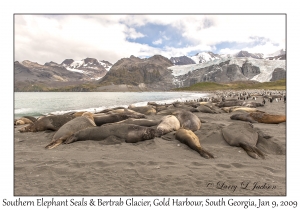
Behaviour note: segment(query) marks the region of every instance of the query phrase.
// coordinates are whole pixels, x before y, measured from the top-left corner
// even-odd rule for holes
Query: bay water
[[[138,106],[145,106],[149,102],[155,102],[159,104],[171,103],[177,101],[182,101],[198,99],[201,97],[205,97],[209,94],[202,93],[182,92],[14,92],[14,118],[16,119],[25,116],[38,116],[50,114],[63,114],[69,112],[84,111],[97,112],[109,108],[117,107],[121,106],[127,108],[131,104]]]

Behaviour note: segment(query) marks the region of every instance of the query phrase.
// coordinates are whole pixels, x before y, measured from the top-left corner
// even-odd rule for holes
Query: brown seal
[[[130,143],[134,143],[155,138],[157,135],[156,129],[148,127],[140,126],[131,124],[113,123],[114,124],[109,124],[101,126],[87,128],[82,130],[78,131],[69,137],[65,142],[66,144],[78,141],[91,140],[99,140],[97,141],[103,140],[111,136],[114,136],[123,139],[125,139],[125,142]]]
[[[175,138],[181,142],[187,145],[192,149],[196,151],[203,157],[207,159],[211,158],[215,158],[214,157],[212,154],[205,150],[201,147],[199,138],[190,130],[186,130],[186,129],[181,128],[175,132]]]
[[[252,124],[248,122],[247,123],[243,122],[239,122],[239,123],[235,122],[224,128],[222,128],[222,134],[225,140],[230,146],[234,146],[241,147],[245,150],[250,157],[257,159],[259,157],[258,156],[264,159],[265,158],[263,153],[256,147],[258,140],[259,135],[258,134],[253,128]]]
[[[132,110],[139,113],[147,115],[156,114],[156,108],[155,110],[152,106],[148,105],[150,106],[145,106],[137,107],[133,105],[129,105],[128,109]]]
[[[145,118],[145,115],[139,113],[123,112],[121,113],[108,113],[98,114],[94,115],[94,119],[95,123],[97,126],[101,126],[101,125],[109,123],[113,123],[125,120],[129,118],[134,118],[136,119]]]
[[[157,131],[160,132],[161,135],[163,135],[170,132],[178,130],[180,127],[180,123],[178,119],[175,116],[171,115],[167,115],[162,118],[160,123],[157,127]]]
[[[14,124],[17,125],[32,124],[33,124],[33,121],[27,118],[22,117],[18,119],[17,119]]]
[[[20,129],[18,130],[21,132],[35,132],[49,130],[57,131],[60,127],[69,121],[75,118],[75,116],[69,115],[54,115],[50,116],[45,116],[39,119],[35,122],[34,123]]]
[[[188,129],[194,131],[199,130],[201,126],[201,122],[199,118],[194,114],[189,111],[181,110],[177,110],[172,113],[179,121],[182,128]]]
[[[238,114],[232,115],[230,118],[234,120],[240,120],[249,122],[254,123],[256,122],[270,124],[276,124],[284,122],[286,122],[286,116],[284,115],[273,115],[262,112],[251,112],[253,113]]]
[[[117,123],[122,124],[120,123],[127,124],[131,124],[136,125],[149,127],[154,126],[159,124],[161,122],[158,120],[144,119],[140,119],[128,118],[128,119],[121,121],[115,123]]]
[[[89,112],[85,112],[81,117],[77,117],[68,122],[61,127],[55,134],[52,139],[51,143],[44,148],[51,149],[61,144],[62,143],[69,137],[74,133],[80,130],[85,128],[92,127],[96,126],[93,119],[93,114]]]

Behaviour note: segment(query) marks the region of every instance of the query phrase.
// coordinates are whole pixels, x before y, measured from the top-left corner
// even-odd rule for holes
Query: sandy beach
[[[194,112],[203,122],[201,128],[194,133],[199,137],[202,147],[212,153],[216,157],[212,159],[206,159],[202,157],[195,151],[175,139],[174,132],[169,133],[162,137],[135,143],[127,143],[123,140],[112,137],[103,141],[83,141],[70,144],[63,144],[51,150],[44,149],[46,145],[50,142],[55,132],[49,131],[22,133],[17,131],[23,125],[17,126],[14,130],[14,196],[105,196],[109,195],[122,196],[221,196],[229,195],[234,196],[243,195],[247,196],[260,195],[286,196],[286,123],[272,124],[254,123],[254,128],[271,137],[267,139],[260,139],[257,145],[266,155],[266,159],[252,159],[242,148],[229,146],[222,137],[221,129],[235,121],[230,119],[231,115],[239,112],[217,114]],[[267,101],[264,107],[256,108],[271,114],[278,114],[285,115],[286,109],[283,99],[272,103]],[[147,119],[161,119],[163,115],[147,115]],[[279,152],[277,148],[281,148],[283,152]],[[261,97],[256,102],[262,102]]]

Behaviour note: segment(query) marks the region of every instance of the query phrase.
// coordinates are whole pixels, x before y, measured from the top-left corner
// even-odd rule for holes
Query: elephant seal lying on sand
[[[222,133],[223,137],[227,143],[231,146],[242,147],[247,153],[250,157],[257,159],[259,157],[258,156],[264,159],[265,157],[263,153],[256,147],[258,140],[258,133],[253,129],[253,125],[251,123],[247,122],[248,123],[242,122],[235,122],[224,128],[222,128]]]
[[[61,126],[73,119],[77,117],[70,115],[55,115],[51,116],[46,116],[39,119],[32,124],[29,125],[18,130],[21,132],[35,132],[49,130],[57,131]]]
[[[89,112],[86,112],[80,117],[75,118],[72,120],[63,125],[55,134],[52,139],[52,142],[45,147],[47,149],[51,149],[55,147],[56,147],[62,143],[69,137],[74,133],[80,130],[85,128],[92,127],[96,126],[96,125],[93,119],[93,114]]]
[[[94,115],[94,121],[97,126],[101,126],[101,125],[109,123],[113,123],[125,120],[129,118],[134,118],[136,119],[145,118],[145,115],[138,113],[134,114],[136,113],[126,112],[122,112],[124,113],[116,113],[98,114]]]
[[[163,135],[170,132],[178,130],[180,127],[180,123],[178,119],[174,116],[172,115],[168,115],[163,117],[160,123],[157,127],[157,131],[161,133],[161,135]]]
[[[214,156],[210,153],[202,148],[200,144],[200,140],[199,139],[192,131],[181,128],[175,133],[175,138],[180,141],[180,142],[185,144],[191,148],[192,149],[196,151],[203,157],[207,159],[212,158],[214,158]]]
[[[131,124],[127,124],[113,123],[114,124],[109,124],[98,127],[92,127],[88,128],[78,131],[69,137],[65,142],[67,144],[78,141],[91,140],[103,140],[110,136],[115,136],[120,138],[125,139],[125,142],[130,143],[135,143],[140,141],[152,139],[156,137],[157,135],[156,129],[153,128],[140,126]]]
[[[253,113],[238,114],[232,115],[230,118],[234,120],[240,120],[249,122],[254,123],[258,122],[261,123],[272,124],[276,124],[284,122],[286,122],[286,116],[284,115],[273,115],[262,112],[251,112]]]
[[[199,118],[195,115],[189,111],[181,110],[176,110],[178,111],[174,111],[172,114],[179,120],[180,124],[181,127],[193,131],[199,130],[201,126],[201,122]]]

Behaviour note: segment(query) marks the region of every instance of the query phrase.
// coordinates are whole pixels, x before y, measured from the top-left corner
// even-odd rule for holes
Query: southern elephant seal
[[[235,122],[226,127],[221,129],[223,137],[227,143],[231,146],[242,147],[247,153],[250,157],[257,159],[259,157],[258,156],[264,159],[265,157],[263,153],[256,147],[256,145],[258,141],[258,133],[253,129],[253,125],[250,123],[241,122],[237,123]]]
[[[145,106],[137,107],[133,105],[129,105],[128,109],[130,109],[136,112],[147,115],[156,114],[156,108],[155,110],[152,106],[148,105],[150,106]]]
[[[234,120],[240,120],[249,122],[254,123],[256,122],[270,124],[276,124],[284,122],[286,122],[286,116],[284,115],[273,115],[262,112],[251,112],[253,113],[238,114],[232,115],[230,118]]]
[[[120,123],[127,124],[131,124],[136,125],[149,127],[154,126],[159,124],[160,122],[159,120],[143,119],[128,118],[128,119],[121,121],[115,123],[117,123],[122,124]]]
[[[20,118],[16,120],[15,120],[14,124],[17,125],[32,124],[33,124],[33,121],[27,118],[22,117]]]
[[[14,124],[17,125],[29,124],[33,123],[37,121],[37,118],[36,118],[32,116],[22,116],[21,118],[17,119],[14,120]],[[17,123],[19,124],[16,124],[19,119],[21,121],[19,122]],[[24,122],[21,122],[22,121]]]
[[[140,141],[152,139],[158,136],[156,130],[157,129],[152,128],[129,124],[125,124],[113,123],[114,124],[109,124],[98,127],[92,127],[88,128],[78,131],[69,137],[65,142],[67,144],[78,141],[91,140],[103,140],[109,137],[110,136],[115,136],[119,138],[124,139],[126,143],[135,143]]]
[[[199,118],[194,114],[189,111],[181,110],[176,110],[178,111],[174,111],[172,114],[179,120],[180,124],[181,127],[193,131],[199,130],[201,126],[201,122]]]
[[[20,129],[18,130],[21,132],[35,132],[49,130],[57,131],[61,126],[73,119],[77,117],[70,115],[53,115],[51,116],[44,116],[39,119],[35,122],[34,123]]]
[[[167,115],[162,118],[161,121],[157,127],[157,131],[162,135],[163,135],[170,132],[178,130],[180,127],[180,123],[179,121],[175,116],[171,115]]]
[[[240,101],[239,100],[235,101],[229,101],[221,102],[215,105],[218,106],[220,108],[225,107],[240,106],[242,106],[243,102],[244,101]]]
[[[81,117],[77,117],[68,122],[61,127],[55,134],[52,139],[51,143],[46,146],[45,148],[47,149],[51,149],[55,147],[56,147],[62,143],[70,136],[74,133],[85,128],[92,127],[96,126],[96,125],[93,119],[93,114],[89,112],[85,112]]]
[[[211,158],[215,158],[214,157],[212,154],[205,150],[201,147],[199,138],[190,130],[187,130],[183,128],[180,128],[180,129],[176,131],[175,136],[176,139],[190,147],[192,149],[196,151],[203,157],[207,159]]]
[[[94,121],[97,126],[101,126],[101,125],[109,123],[113,123],[125,120],[129,118],[134,118],[136,119],[145,118],[145,115],[138,113],[137,114],[128,112],[124,112],[122,113],[111,113],[101,114],[97,114],[92,117],[94,117]]]

